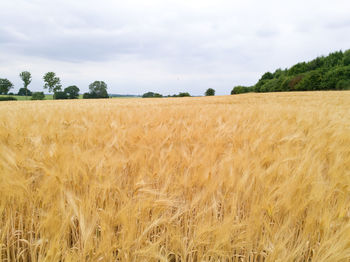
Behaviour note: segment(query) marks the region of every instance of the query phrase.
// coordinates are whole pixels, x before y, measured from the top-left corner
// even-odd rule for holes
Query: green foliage
[[[283,70],[279,68],[278,70],[277,68],[273,74],[273,78],[277,78],[282,77],[285,75],[285,71],[283,71]]]
[[[45,83],[44,85],[44,89],[48,89],[48,90],[50,93],[53,92],[61,91],[61,87],[62,87],[60,83],[60,78],[55,76],[57,75],[53,72],[49,72],[45,74],[43,78]]]
[[[232,89],[231,94],[231,95],[236,94],[251,92],[251,89],[249,87],[243,86],[236,86]]]
[[[24,88],[20,88],[17,94],[19,96],[24,96],[28,95],[26,96],[31,96],[32,94],[31,90],[27,89],[23,87]]]
[[[350,49],[348,50],[345,52],[344,51],[343,58],[343,65],[346,66],[350,65]]]
[[[25,94],[23,95],[27,96],[29,95],[28,92],[27,88],[29,84],[30,84],[32,80],[31,75],[31,73],[27,71],[24,71],[19,74],[19,75],[23,82],[24,90],[25,88]]]
[[[66,92],[62,91],[58,91],[54,93],[53,98],[53,99],[58,100],[64,99],[68,99],[68,96]]]
[[[270,72],[266,72],[253,87],[248,88],[239,86],[234,88],[231,93],[232,94],[250,92],[265,92],[288,91],[298,91],[321,90],[342,90],[348,88],[347,81],[350,81],[350,49],[344,52],[340,51],[334,52],[325,57],[318,57],[309,62],[302,62],[295,65],[288,69],[283,70],[277,69],[272,75]]]
[[[339,65],[343,65],[343,53],[342,51],[338,51],[338,52],[331,53],[326,57],[324,59],[324,66],[327,68],[331,68]]]
[[[74,86],[70,86],[64,89],[64,92],[68,95],[66,96],[70,99],[77,99],[79,97],[79,93],[80,89],[77,86],[73,85]]]
[[[191,95],[187,92],[181,92],[176,96],[179,97],[190,97]]]
[[[44,100],[45,96],[43,92],[33,92],[32,95],[31,100]]]
[[[146,92],[148,93],[144,93],[142,96],[142,98],[159,98],[163,97],[161,94],[152,92]]]
[[[324,57],[317,57],[317,58],[313,60],[308,63],[307,62],[307,66],[309,71],[318,69],[322,67],[323,67],[324,63]]]
[[[341,80],[337,82],[336,89],[339,90],[350,90],[350,79],[346,80]]]
[[[83,94],[83,99],[89,99],[93,97],[90,97],[90,93],[87,93],[87,92]]]
[[[308,67],[306,63],[304,62],[300,63],[299,63],[291,67],[288,71],[288,75],[291,76],[303,73],[308,71]]]
[[[350,66],[338,66],[329,71],[323,76],[323,80],[321,84],[321,89],[328,90],[335,90],[336,88],[337,83],[341,80],[349,80],[350,78]]]
[[[321,88],[322,78],[322,74],[321,70],[315,70],[311,71],[302,78],[301,79],[301,80],[297,82],[295,86],[295,90],[300,91],[320,90]]]
[[[95,81],[89,85],[89,89],[90,91],[89,96],[86,96],[86,98],[107,98],[109,97],[107,91],[107,86],[105,82],[101,81]],[[84,96],[83,97],[84,99]]]
[[[211,88],[208,88],[205,93],[205,96],[215,96],[215,90]]]
[[[12,87],[13,89],[13,85],[8,79],[4,79],[0,78],[0,94],[6,94],[4,95],[8,94],[9,91]]]
[[[4,97],[0,96],[0,101],[8,101],[17,100],[17,98],[10,96],[5,97],[4,95]]]
[[[261,80],[266,80],[273,79],[274,75],[270,72],[266,72],[265,75],[264,73],[260,79]]]

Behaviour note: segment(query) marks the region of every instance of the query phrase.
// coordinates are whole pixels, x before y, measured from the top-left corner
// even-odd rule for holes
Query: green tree
[[[57,100],[60,99],[68,99],[68,96],[66,92],[62,91],[56,91],[55,93],[54,91],[53,99]]]
[[[13,85],[8,79],[4,79],[0,78],[0,94],[4,94],[6,95],[9,91],[12,87],[13,89]]]
[[[236,86],[232,89],[231,94],[231,95],[236,94],[246,93],[250,91],[250,89],[248,87],[244,86]]]
[[[74,86],[70,86],[64,89],[64,91],[67,95],[69,99],[76,99],[79,97],[79,93],[80,89],[77,86],[73,85]]]
[[[178,95],[178,97],[190,97],[191,95],[187,92],[180,92]]]
[[[336,52],[331,53],[326,57],[324,59],[324,65],[326,68],[330,68],[334,67],[338,65],[342,65],[343,61],[343,53],[342,51],[338,51]]]
[[[346,51],[345,50],[343,57],[343,65],[346,66],[350,65],[350,49]]]
[[[107,86],[105,82],[101,81],[95,81],[89,85],[90,95],[97,96],[93,98],[107,98],[109,97],[107,91]]]
[[[304,62],[300,62],[302,63],[299,63],[291,67],[288,71],[288,75],[291,76],[297,75],[305,72],[308,71],[308,67],[306,63]]]
[[[149,92],[145,93],[141,96],[144,98],[159,98],[163,97],[161,94],[152,92]]]
[[[24,88],[20,88],[17,94],[19,96],[31,96],[32,94],[31,90]]]
[[[205,96],[215,96],[215,90],[211,88],[208,88],[205,93]]]
[[[350,66],[337,66],[339,67],[335,67],[331,70],[324,74],[321,85],[321,88],[325,90],[332,90],[336,89],[336,87],[337,83],[341,80],[349,80],[350,78]]]
[[[273,79],[274,75],[270,72],[265,72],[267,73],[263,74],[261,78],[260,79],[260,80],[264,80]]]
[[[53,72],[49,72],[45,74],[43,78],[45,83],[44,86],[45,89],[49,89],[47,90],[51,93],[52,92],[62,91],[61,90],[60,78],[56,76],[57,75]]]
[[[24,71],[19,74],[19,75],[23,82],[23,85],[26,92],[25,91],[25,96],[29,95],[28,94],[27,88],[29,84],[30,84],[32,80],[31,75],[31,73],[27,71]]]
[[[45,96],[43,92],[33,92],[32,95],[31,100],[44,100]]]
[[[305,74],[301,81],[296,84],[295,89],[299,91],[315,90],[319,90],[321,89],[322,75],[321,70],[314,70]]]

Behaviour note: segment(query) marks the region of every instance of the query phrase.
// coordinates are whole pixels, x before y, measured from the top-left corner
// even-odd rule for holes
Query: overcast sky
[[[234,85],[253,85],[264,72],[289,67],[298,62],[311,60],[317,56],[338,50],[346,50],[350,48],[350,0],[344,0],[296,0],[292,1],[270,0],[223,1],[189,0],[130,0],[96,0],[0,0],[0,78],[7,78],[15,84],[14,92],[23,85],[17,74],[25,70],[32,72],[33,82],[28,88],[35,91],[43,90],[43,74],[53,70],[61,79],[63,86],[76,85],[83,91],[87,91],[89,83],[99,79],[107,83],[109,93],[130,94],[141,94],[151,90],[166,95],[186,91],[194,95],[202,95],[207,88],[214,88],[219,95],[229,94]]]

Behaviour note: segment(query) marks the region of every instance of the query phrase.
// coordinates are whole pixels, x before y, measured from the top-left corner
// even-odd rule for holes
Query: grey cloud
[[[301,60],[311,59],[315,56],[339,49],[347,49],[350,37],[347,31],[350,23],[345,10],[350,6],[343,0],[335,0],[331,3],[311,0],[307,3],[301,0],[285,3],[276,0],[260,1],[211,1],[133,0],[121,2],[111,0],[87,1],[1,0],[0,5],[0,66],[2,71],[15,78],[24,64],[39,75],[49,67],[64,78],[86,85],[87,77],[106,79],[115,89],[111,92],[144,92],[150,88],[162,93],[172,93],[178,88],[187,88],[198,94],[204,93],[199,90],[211,87],[217,88],[218,94],[228,93],[234,84],[254,84],[262,73],[289,66]],[[11,60],[11,67],[6,65],[6,59]]]

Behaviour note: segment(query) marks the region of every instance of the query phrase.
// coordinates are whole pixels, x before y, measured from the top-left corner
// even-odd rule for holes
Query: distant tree
[[[31,90],[24,88],[20,88],[17,94],[19,96],[24,96],[28,95],[26,96],[31,96],[32,94]]]
[[[43,92],[33,92],[32,95],[31,100],[44,100],[45,96]]]
[[[107,91],[107,86],[105,82],[101,81],[95,81],[89,85],[90,95],[91,96],[96,96],[92,98],[107,98],[109,97]]]
[[[232,89],[231,94],[231,95],[235,94],[246,93],[250,91],[250,89],[248,87],[244,86],[236,86]]]
[[[317,57],[317,58],[313,60],[308,63],[307,64],[308,70],[313,70],[321,68],[324,64],[324,57]]]
[[[273,74],[273,78],[278,78],[283,76],[285,72],[280,68],[278,68],[278,70],[277,68]]]
[[[25,91],[25,96],[27,96],[28,95],[27,88],[29,84],[30,84],[32,80],[31,77],[31,73],[27,71],[24,71],[19,74],[19,75],[23,82],[23,84]]]
[[[187,92],[180,92],[178,95],[178,97],[190,97],[191,95]]]
[[[337,51],[332,53],[331,53],[326,57],[324,59],[324,65],[326,68],[330,68],[334,67],[338,65],[342,65],[343,63],[343,52],[341,51]]]
[[[288,75],[291,76],[297,75],[305,72],[308,71],[308,67],[306,63],[304,62],[300,62],[302,63],[299,63],[291,67],[288,71]]]
[[[53,99],[58,100],[64,99],[68,99],[68,96],[66,92],[62,91],[56,91],[53,96]]]
[[[141,96],[144,98],[159,98],[163,97],[161,94],[152,92],[149,92],[145,93]]]
[[[264,73],[260,79],[261,80],[266,80],[273,79],[274,76],[273,75],[271,72],[266,72],[265,75]]]
[[[314,70],[309,72],[301,79],[302,80],[295,85],[295,89],[299,91],[317,90],[321,90],[322,74],[320,70]]]
[[[350,49],[346,51],[345,50],[343,57],[343,65],[346,66],[350,65]]]
[[[78,87],[74,85],[72,86],[70,86],[64,89],[64,91],[67,95],[69,99],[77,99],[79,96],[79,91],[80,91]]]
[[[0,94],[4,94],[6,95],[9,91],[12,87],[13,89],[13,85],[8,79],[4,79],[0,78]]]
[[[205,93],[205,96],[215,96],[215,90],[211,88],[208,88]]]
[[[43,78],[45,83],[44,86],[45,89],[49,89],[48,90],[50,93],[53,92],[61,91],[61,87],[62,87],[60,83],[60,78],[55,76],[57,75],[53,72],[49,72],[45,74]]]

